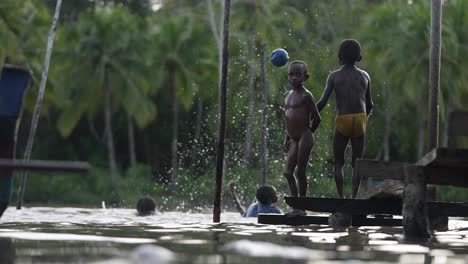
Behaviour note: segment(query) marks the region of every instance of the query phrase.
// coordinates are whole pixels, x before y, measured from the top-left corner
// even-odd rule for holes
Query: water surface
[[[363,227],[334,230],[324,225],[299,226],[295,227],[256,224],[256,218],[243,218],[237,213],[222,213],[222,223],[213,224],[211,213],[165,212],[145,217],[136,216],[135,211],[130,209],[96,209],[39,207],[16,210],[10,206],[0,221],[0,263],[244,263],[362,263],[468,263],[468,221],[461,219],[450,220],[448,232],[435,232],[438,242],[424,245],[404,244],[400,242],[402,227]]]

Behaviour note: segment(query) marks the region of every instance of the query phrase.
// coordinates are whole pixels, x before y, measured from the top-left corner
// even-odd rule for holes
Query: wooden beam
[[[291,225],[295,226],[300,225],[308,225],[312,224],[323,225],[328,225],[328,216],[301,216],[289,217],[283,214],[258,214],[258,223],[263,224],[286,225]]]
[[[401,215],[402,211],[402,201],[397,199],[349,199],[327,198],[301,197],[285,197],[286,202],[290,207],[316,212],[326,212],[330,213],[339,212],[354,215],[386,214]],[[434,202],[427,202],[429,216],[451,216],[468,217],[468,205],[464,203]]]
[[[299,197],[285,197],[285,202],[293,208],[301,209],[316,212],[326,212],[330,213],[339,212],[354,215],[385,214],[401,215],[402,204],[401,200],[395,199],[388,200],[380,199],[349,199],[327,198]]]
[[[437,167],[424,167],[423,170],[424,175],[428,184],[443,185],[447,185],[459,187],[468,187],[468,174],[466,168],[459,168]]]
[[[439,148],[433,150],[417,163],[417,167],[422,168],[424,176],[426,178],[427,184],[448,185],[462,187],[468,187],[468,180],[467,176],[468,164],[468,149],[455,149]],[[370,160],[360,159],[362,160],[357,160],[355,170],[363,177],[370,177],[388,180],[403,180],[403,170],[406,163],[398,162],[383,162],[374,160]]]
[[[464,168],[468,168],[468,149],[462,149],[442,148],[434,149],[425,155],[421,160],[416,163],[416,165],[421,166],[436,166],[451,167]]]
[[[0,169],[24,170],[41,171],[53,172],[57,171],[70,172],[86,172],[90,170],[91,166],[87,162],[73,161],[55,161],[33,160],[28,161],[22,160],[0,159]]]
[[[388,179],[403,180],[403,168],[406,163],[400,162],[386,162],[374,160],[360,159],[356,161],[355,171],[364,178],[370,177],[382,179]]]
[[[301,225],[308,225],[312,224],[321,225],[328,225],[329,216],[305,216],[289,217],[285,215],[281,214],[258,214],[258,223],[262,224],[283,225],[290,225],[294,226]],[[358,216],[353,216],[352,221],[352,226],[402,226],[402,219],[382,218],[369,218]]]

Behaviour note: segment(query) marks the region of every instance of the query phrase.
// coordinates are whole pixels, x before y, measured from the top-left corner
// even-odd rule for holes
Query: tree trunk
[[[135,144],[134,129],[134,125],[131,116],[129,116],[127,117],[128,125],[128,137],[129,149],[130,163],[130,167],[132,167],[136,166],[136,153]]]
[[[213,213],[213,222],[220,222],[221,206],[221,201],[222,185],[224,170],[224,159],[225,145],[226,123],[227,99],[227,77],[228,73],[229,43],[229,31],[230,9],[230,0],[225,0],[224,9],[223,37],[222,54],[222,63],[219,90],[219,128],[217,152],[216,174],[215,187],[216,185]]]
[[[244,164],[248,167],[252,166],[253,160],[253,152],[252,148],[253,142],[253,128],[255,105],[255,76],[256,74],[254,61],[249,60],[248,67],[248,111],[246,129],[245,143],[244,158]],[[249,54],[249,58],[255,58],[255,53],[256,33],[257,32],[253,31],[250,39],[251,43],[248,44]]]
[[[175,184],[177,180],[179,167],[178,162],[178,114],[177,93],[177,89],[175,79],[175,70],[173,65],[169,64],[168,67],[168,82],[171,89],[172,95],[172,101],[173,123],[172,132],[171,155],[171,166],[172,170],[171,175],[171,184]]]
[[[50,59],[53,47],[57,23],[59,18],[62,0],[57,0],[53,19],[50,31],[49,32],[45,57],[41,75],[41,80],[38,95],[37,97],[30,128],[27,144],[24,155],[24,160],[29,161],[30,159],[36,130],[39,119],[42,102],[44,97],[47,80]],[[21,209],[23,201],[25,189],[27,178],[27,171],[24,171],[20,178],[20,183],[18,191],[17,209]]]
[[[430,38],[431,36],[430,49],[430,77],[429,112],[429,120],[428,124],[429,134],[429,151],[438,146],[439,106],[438,102],[439,98],[440,76],[441,48],[441,31],[442,9],[442,0],[432,0],[431,9],[431,31]]]
[[[266,43],[262,41],[261,50],[260,62],[261,68],[261,81],[263,90],[262,97],[262,123],[261,136],[262,140],[261,155],[261,172],[262,176],[261,181],[261,186],[266,185],[268,177],[268,150],[267,143],[268,135],[267,122],[268,100],[268,86],[266,78],[266,70],[265,59]]]
[[[203,100],[201,96],[200,95],[197,101],[197,109],[196,120],[194,136],[191,153],[191,157],[190,166],[193,170],[195,168],[198,160],[198,149],[200,145],[200,140],[201,128],[203,113]]]
[[[111,176],[111,186],[114,192],[116,188],[117,176],[117,170],[114,143],[112,128],[112,120],[111,97],[111,93],[109,84],[108,80],[108,76],[107,67],[104,70],[104,103],[105,125],[106,141],[108,156],[109,167]]]

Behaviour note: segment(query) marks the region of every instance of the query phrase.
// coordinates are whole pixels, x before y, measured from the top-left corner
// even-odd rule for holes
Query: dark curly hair
[[[259,187],[256,192],[256,199],[262,204],[269,205],[273,203],[276,203],[278,199],[275,188],[271,186],[265,185],[266,186]]]
[[[149,196],[145,196],[145,197],[140,198],[137,203],[137,211],[139,216],[143,216],[150,215],[154,213],[156,209],[156,203],[154,199]]]
[[[291,62],[290,62],[289,66],[291,66],[293,64],[301,64],[303,65],[303,69],[305,74],[308,74],[308,70],[309,72],[307,64],[303,61],[299,60],[295,60]]]
[[[343,40],[339,48],[338,56],[340,64],[340,65],[347,64],[353,64],[361,60],[361,47],[358,41],[357,41],[353,39],[346,39],[344,40]]]

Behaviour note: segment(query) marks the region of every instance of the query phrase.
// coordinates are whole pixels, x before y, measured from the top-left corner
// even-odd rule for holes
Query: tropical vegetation
[[[138,197],[148,194],[156,197],[161,208],[197,210],[213,204],[218,113],[219,60],[221,47],[222,0],[164,1],[138,0],[95,0],[91,1],[63,1],[50,67],[45,98],[32,155],[32,159],[88,161],[94,168],[88,173],[77,175],[63,173],[37,174],[29,177],[24,200],[26,205],[40,204],[99,207],[103,201],[112,206],[133,207]],[[262,43],[266,44],[267,54],[275,48],[285,48],[292,59],[304,60],[309,66],[311,77],[306,84],[317,100],[321,95],[328,73],[337,67],[337,47],[344,38],[354,38],[360,41],[363,48],[363,61],[357,65],[371,74],[375,110],[369,124],[365,156],[369,158],[414,162],[427,151],[427,129],[430,20],[430,2],[425,0],[375,0],[345,1],[274,0],[268,1],[232,0],[231,15],[225,181],[236,180],[245,202],[250,202],[261,179],[261,120],[262,114],[261,59],[260,54]],[[0,62],[21,65],[29,69],[34,84],[24,99],[24,109],[17,144],[17,156],[21,157],[25,147],[50,26],[56,1],[46,0],[2,0],[0,4]],[[468,51],[468,0],[448,0],[443,7],[443,33],[440,104],[440,142],[445,145],[447,116],[452,110],[468,110],[468,61],[464,58]],[[287,195],[287,185],[282,176],[284,157],[281,147],[284,136],[282,101],[284,92],[289,88],[285,79],[285,68],[276,68],[267,62],[266,75],[268,90],[267,110],[268,183],[274,185],[282,195]],[[334,118],[334,102],[324,109],[308,171],[310,195],[336,197],[332,175],[332,134]],[[445,187],[438,194],[441,200],[467,200],[468,195],[460,189]],[[223,204],[227,207],[233,206],[226,191]]]

